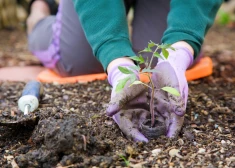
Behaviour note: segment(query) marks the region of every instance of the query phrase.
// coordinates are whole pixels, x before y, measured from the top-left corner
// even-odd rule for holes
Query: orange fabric
[[[61,77],[53,71],[47,69],[40,73],[37,78],[40,82],[51,83],[55,82],[56,83],[63,84],[68,83],[85,82],[90,82],[96,80],[104,80],[108,77],[107,76],[105,73],[95,74],[84,75],[71,77]]]
[[[84,82],[90,82],[96,80],[104,80],[108,77],[107,76],[105,73],[95,74],[84,75],[71,77],[61,77],[57,74],[54,72],[50,70],[44,70],[38,75],[37,79],[41,82],[51,83],[54,82],[61,84],[69,83]],[[197,79],[208,76],[212,74],[213,66],[212,61],[210,57],[202,57],[199,62],[190,69],[186,71],[186,77],[188,81],[194,80]],[[149,80],[147,76],[143,74],[141,74],[140,77],[141,81],[147,83],[149,82]]]
[[[213,65],[212,61],[210,57],[204,57],[200,59],[199,62],[190,69],[186,71],[186,75],[187,81],[189,81],[205,77],[211,75],[213,71]]]

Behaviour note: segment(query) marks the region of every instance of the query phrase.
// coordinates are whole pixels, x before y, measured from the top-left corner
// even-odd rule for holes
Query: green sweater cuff
[[[105,43],[100,47],[99,48],[96,54],[96,55],[98,59],[101,63],[105,71],[106,71],[109,64],[109,63],[115,59],[123,57],[128,57],[137,55],[133,52],[131,44],[129,39],[123,38],[121,39],[113,39]]]
[[[187,33],[181,32],[173,32],[168,34],[163,37],[162,42],[166,44],[172,44],[179,41],[184,41],[188,43],[194,50],[194,59],[198,56],[201,49],[201,45],[203,41],[203,39],[197,38],[196,38],[192,36]]]

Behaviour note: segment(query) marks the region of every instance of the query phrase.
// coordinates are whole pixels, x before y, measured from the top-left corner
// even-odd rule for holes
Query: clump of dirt
[[[96,154],[101,155],[105,153],[109,150],[110,146],[107,142],[103,141],[98,141],[92,136],[90,134],[89,128],[86,124],[85,120],[80,118],[76,115],[70,115],[61,119],[57,119],[49,117],[48,119],[41,120],[31,136],[32,143],[36,145],[42,145],[41,148],[30,151],[24,155],[24,153],[16,157],[16,161],[20,167],[50,167],[54,166],[59,162],[64,166],[73,164],[74,163],[85,162],[82,156],[87,155],[91,155]]]

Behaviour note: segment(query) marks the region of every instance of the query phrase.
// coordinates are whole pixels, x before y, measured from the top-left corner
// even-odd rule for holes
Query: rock
[[[184,157],[180,155],[179,152],[181,150],[177,149],[172,149],[169,151],[169,155],[172,157],[176,157],[175,156],[179,158],[183,158]]]
[[[130,155],[134,155],[138,153],[137,152],[133,147],[128,145],[126,148],[126,153]]]
[[[150,152],[152,152],[152,156],[156,157],[157,156],[161,153],[162,149],[158,148],[159,149],[155,149]]]
[[[198,153],[201,154],[205,154],[206,150],[207,149],[201,148],[199,148]]]

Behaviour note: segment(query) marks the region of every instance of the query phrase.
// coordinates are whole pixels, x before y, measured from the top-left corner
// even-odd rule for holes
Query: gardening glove
[[[114,120],[122,131],[127,137],[127,138],[132,139],[135,141],[139,141],[148,142],[148,139],[138,130],[142,122],[148,117],[149,113],[149,108],[147,104],[147,92],[148,90],[146,86],[142,85],[134,85],[130,87],[129,88],[130,82],[127,82],[123,90],[117,93],[115,90],[117,86],[119,80],[123,79],[127,77],[127,75],[121,72],[118,68],[118,66],[127,67],[135,65],[131,63],[123,63],[123,64],[115,66],[109,71],[108,76],[108,80],[109,82],[113,87],[111,95],[111,100],[108,106],[107,110],[107,114],[108,116],[112,116]],[[138,79],[137,71],[135,74],[137,79]]]
[[[186,106],[188,95],[188,86],[186,78],[185,73],[187,69],[193,62],[193,56],[187,48],[181,47],[177,47],[175,51],[168,49],[169,55],[166,60],[162,55],[162,59],[159,59],[157,66],[155,67],[156,71],[152,75],[152,79],[155,86],[155,92],[154,99],[155,97],[154,109],[156,114],[160,119],[164,119],[166,124],[167,132],[167,137],[176,137],[181,129],[184,119],[184,115],[186,111]],[[177,97],[159,88],[166,87],[164,86],[169,86],[174,88],[178,90],[181,95]]]

